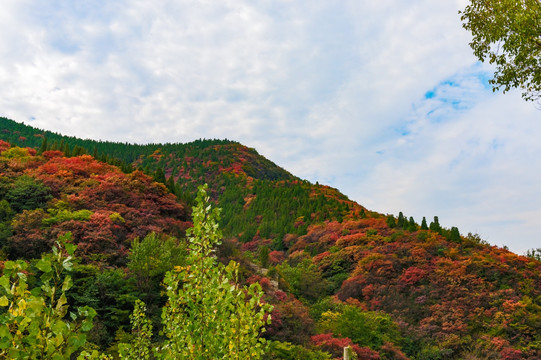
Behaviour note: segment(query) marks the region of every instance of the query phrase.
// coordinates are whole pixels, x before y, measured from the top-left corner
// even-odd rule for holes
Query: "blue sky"
[[[0,115],[35,126],[79,137],[128,142],[185,142],[200,138],[228,138],[243,142],[299,177],[333,186],[363,205],[380,212],[413,216],[417,221],[437,215],[444,227],[458,226],[462,233],[478,233],[489,242],[523,254],[528,248],[541,247],[539,223],[541,216],[541,110],[521,99],[520,92],[493,93],[488,83],[492,68],[475,60],[468,46],[469,36],[461,27],[458,11],[466,5],[466,1],[388,0],[376,2],[313,0],[238,0],[218,1],[160,0],[69,1],[5,0],[0,7]]]

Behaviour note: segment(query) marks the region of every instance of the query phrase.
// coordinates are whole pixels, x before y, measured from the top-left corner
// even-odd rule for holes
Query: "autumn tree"
[[[496,66],[494,78],[488,81],[493,85],[493,91],[501,89],[505,92],[513,88],[521,88],[523,92],[522,97],[527,100],[539,100],[541,96],[541,0],[471,0],[469,5],[461,12],[463,27],[471,32],[473,37],[470,45],[479,60],[488,62]]]

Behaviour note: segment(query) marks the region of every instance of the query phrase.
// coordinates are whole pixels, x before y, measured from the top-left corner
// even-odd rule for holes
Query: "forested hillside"
[[[146,145],[113,144],[63,137],[2,119],[0,137],[21,147],[2,142],[0,150],[1,240],[3,259],[37,259],[59,235],[71,231],[79,263],[73,269],[74,286],[69,299],[71,305],[91,305],[99,313],[88,341],[113,353],[129,329],[129,314],[137,297],[146,301],[150,318],[159,328],[159,310],[165,300],[160,294],[160,283],[166,271],[183,262],[186,255],[184,232],[190,225],[190,203],[197,186],[207,182],[213,199],[223,208],[220,220],[225,238],[217,253],[221,260],[237,259],[242,282],[261,284],[265,300],[274,305],[271,322],[263,336],[273,341],[267,359],[327,359],[340,357],[344,345],[351,345],[360,359],[541,359],[541,262],[488,244],[474,234],[460,235],[458,228],[442,229],[436,216],[430,223],[403,216],[384,215],[369,211],[332,188],[298,179],[243,145],[228,141],[203,140],[188,144]],[[123,169],[95,160],[92,154],[109,162],[120,164]],[[149,268],[142,258],[161,265]]]
[[[207,183],[211,194],[222,210],[221,226],[227,236],[238,236],[244,241],[250,240],[257,234],[267,238],[275,238],[278,247],[281,239],[286,233],[305,234],[308,225],[325,220],[340,220],[352,210],[358,212],[362,209],[336,190],[325,186],[314,185],[297,178],[258,154],[255,150],[235,142],[224,140],[199,140],[185,144],[156,144],[142,145],[85,140],[60,135],[26,126],[5,118],[0,118],[1,129],[0,138],[15,145],[35,148],[39,153],[49,150],[60,150],[67,156],[89,154],[102,161],[118,166],[127,173],[137,169],[151,175],[156,181],[164,183],[172,193],[189,205],[193,205],[193,197],[198,186]]]

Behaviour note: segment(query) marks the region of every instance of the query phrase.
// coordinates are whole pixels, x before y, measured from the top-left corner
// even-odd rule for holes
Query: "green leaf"
[[[9,301],[7,297],[6,296],[2,296],[0,299],[0,306],[5,307],[3,306],[7,306],[9,305]]]
[[[67,303],[67,301],[66,297],[64,293],[62,293],[62,294],[58,300],[56,307],[56,310],[60,310],[61,307]]]
[[[15,268],[16,267],[16,263],[13,261],[6,261],[4,264],[4,269],[6,269],[10,270]]]
[[[66,243],[65,246],[65,248],[67,252],[70,256],[74,256],[73,255],[77,247],[77,245],[69,243]]]
[[[0,286],[2,286],[8,293],[10,290],[10,281],[8,276],[6,275],[2,275],[4,276],[0,277]]]
[[[62,291],[65,292],[69,290],[73,285],[73,282],[71,276],[66,276],[66,278],[64,280],[62,287]]]
[[[52,268],[51,263],[49,260],[41,258],[38,262],[37,262],[35,266],[41,271],[45,273],[47,273],[52,272]]]

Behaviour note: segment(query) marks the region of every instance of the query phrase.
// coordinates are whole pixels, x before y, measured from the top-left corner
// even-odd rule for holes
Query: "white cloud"
[[[541,146],[536,140],[541,134],[541,125],[538,112],[532,104],[525,105],[517,92],[490,97],[484,93],[483,85],[466,87],[467,98],[477,98],[481,101],[454,113],[455,118],[449,118],[453,108],[453,100],[464,98],[463,93],[449,99],[447,91],[443,91],[443,102],[438,96],[422,101],[415,115],[419,117],[411,125],[415,130],[389,144],[389,148],[373,171],[353,192],[359,198],[366,198],[368,207],[397,214],[400,210],[414,216],[419,222],[423,215],[429,219],[438,214],[441,223],[448,227],[457,225],[463,233],[478,232],[494,244],[505,245],[522,254],[529,248],[538,247],[537,230],[533,225],[541,214],[537,200],[539,196],[538,184],[541,179],[541,163],[536,156],[541,150]],[[441,121],[430,120],[432,108],[440,108]]]
[[[492,96],[482,76],[490,69],[477,65],[467,45],[470,36],[462,29],[457,11],[465,5],[465,0],[438,2],[428,0],[364,2],[348,1],[229,0],[225,2],[184,0],[152,2],[137,0],[85,2],[6,0],[0,13],[0,85],[3,89],[0,104],[2,115],[26,122],[33,117],[32,125],[76,136],[143,143],[188,141],[200,137],[233,139],[257,148],[259,152],[301,177],[336,186],[351,197],[376,210],[396,213],[401,210],[417,217],[439,215],[444,224],[459,225],[462,231],[485,231],[495,242],[506,243],[499,234],[523,232],[516,251],[535,246],[535,217],[539,212],[533,200],[541,195],[535,187],[540,161],[536,158],[539,112],[513,94]]]

